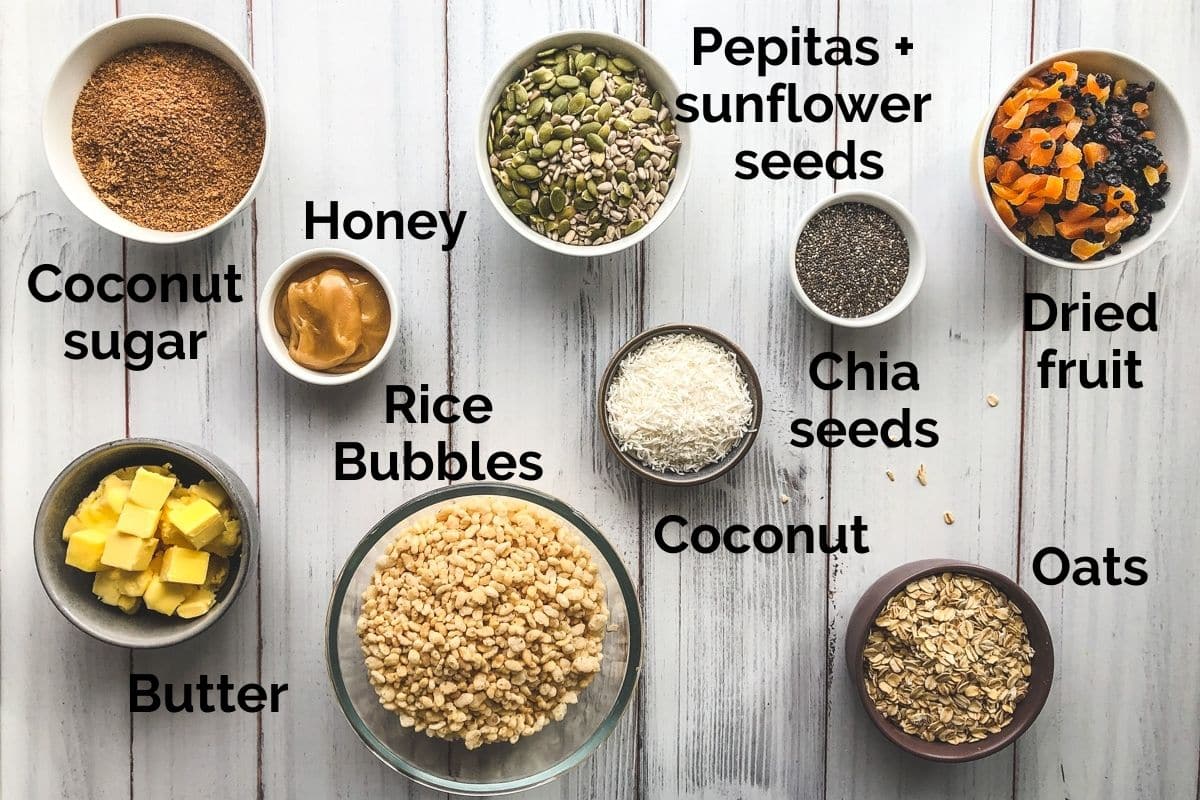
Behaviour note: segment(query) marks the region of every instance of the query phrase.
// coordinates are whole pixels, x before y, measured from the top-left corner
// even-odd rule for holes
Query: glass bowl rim
[[[358,737],[373,755],[387,766],[426,788],[466,795],[508,794],[530,789],[550,782],[586,760],[611,735],[629,705],[640,675],[643,644],[641,611],[633,584],[621,558],[599,529],[573,507],[550,495],[529,487],[492,482],[474,482],[434,488],[404,502],[377,522],[357,544],[344,563],[334,584],[326,614],[325,655],[328,676],[342,713]],[[598,549],[614,575],[627,610],[629,646],[624,675],[615,701],[607,716],[585,742],[564,758],[545,769],[524,778],[488,783],[475,783],[450,780],[429,773],[395,753],[373,733],[355,710],[349,697],[338,661],[337,610],[341,609],[347,597],[351,577],[371,549],[401,521],[439,503],[467,496],[499,496],[525,500],[552,512],[571,524]]]

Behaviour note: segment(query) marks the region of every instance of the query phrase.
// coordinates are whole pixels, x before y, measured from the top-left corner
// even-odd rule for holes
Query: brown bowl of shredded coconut
[[[260,85],[246,60],[214,32],[186,20],[160,15],[123,17],[92,31],[70,52],[57,72],[48,95],[43,124],[43,138],[51,169],[69,199],[92,220],[123,237],[154,243],[178,243],[203,236],[228,221],[247,206],[262,177],[268,142],[267,112]]]
[[[731,471],[752,447],[762,419],[762,392],[755,370],[744,352],[721,333],[697,325],[669,324],[644,331],[622,346],[611,359],[600,382],[598,397],[598,419],[605,441],[618,460],[641,477],[666,485],[687,486],[709,482]]]

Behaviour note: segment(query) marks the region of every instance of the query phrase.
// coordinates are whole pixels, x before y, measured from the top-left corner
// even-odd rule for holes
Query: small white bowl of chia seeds
[[[652,234],[677,206],[690,175],[691,147],[684,125],[675,123],[671,109],[680,89],[665,67],[640,44],[611,33],[593,30],[570,30],[542,38],[520,50],[497,72],[482,98],[476,135],[476,163],[485,193],[502,218],[520,235],[543,248],[562,255],[588,257],[608,255],[629,248]]]
[[[794,294],[811,314],[829,323],[845,327],[866,328],[889,321],[906,309],[918,293],[925,276],[925,247],[914,219],[902,205],[885,195],[869,191],[838,192],[815,205],[800,219],[788,253],[789,280]]]

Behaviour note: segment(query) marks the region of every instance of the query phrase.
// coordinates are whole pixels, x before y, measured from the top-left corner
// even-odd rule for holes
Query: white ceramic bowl
[[[177,244],[205,236],[225,224],[249,205],[263,178],[270,145],[271,127],[262,87],[248,62],[224,39],[209,29],[179,17],[147,14],[121,17],[94,29],[75,45],[60,65],[50,85],[43,113],[43,142],[52,173],[65,194],[79,210],[99,225],[123,237],[153,244]],[[140,226],[126,219],[107,206],[89,186],[74,157],[71,137],[72,117],[80,92],[98,66],[121,52],[138,45],[165,42],[188,44],[213,54],[234,69],[254,94],[262,110],[264,125],[264,151],[256,177],[244,197],[228,214],[207,227],[188,231],[162,231]]]
[[[1058,52],[1041,59],[1007,82],[989,106],[980,124],[972,147],[970,172],[976,198],[986,219],[1005,242],[1021,251],[1026,257],[1067,269],[1091,270],[1121,264],[1141,254],[1163,234],[1181,208],[1190,178],[1190,133],[1186,117],[1178,101],[1165,81],[1145,64],[1124,53],[1100,49],[1077,49]],[[1149,232],[1122,245],[1121,254],[1106,256],[1103,260],[1080,262],[1054,258],[1038,252],[1019,240],[1001,220],[991,201],[990,190],[983,172],[984,150],[995,112],[1016,84],[1026,76],[1043,72],[1059,59],[1076,62],[1082,72],[1105,72],[1113,77],[1143,84],[1151,80],[1156,81],[1156,89],[1150,95],[1150,122],[1157,135],[1155,142],[1162,152],[1169,168],[1168,178],[1173,185],[1163,198],[1167,207],[1155,214]]]
[[[270,275],[258,299],[258,326],[260,335],[270,355],[284,371],[296,378],[314,385],[331,386],[347,384],[366,376],[386,360],[393,346],[397,333],[400,307],[393,287],[380,269],[362,257],[345,250],[333,248],[317,248],[301,252],[286,260]],[[296,363],[288,353],[287,344],[274,325],[274,310],[277,297],[288,277],[299,267],[319,258],[336,258],[348,261],[370,272],[379,282],[385,292],[391,313],[388,334],[379,353],[359,369],[345,373],[330,373],[313,370]]]
[[[786,261],[792,292],[811,314],[829,323],[850,328],[867,328],[889,321],[906,309],[919,292],[925,277],[925,246],[915,221],[902,205],[888,196],[873,191],[856,190],[836,193],[817,203],[802,216],[791,239]],[[906,237],[909,249],[909,265],[907,277],[898,294],[885,306],[872,314],[855,318],[846,318],[833,315],[818,307],[805,292],[798,275],[795,256],[803,230],[815,214],[832,205],[850,202],[859,202],[881,209],[894,219]]]
[[[677,160],[675,177],[663,202],[655,214],[641,230],[610,243],[599,245],[572,245],[554,241],[530,228],[506,206],[495,187],[488,159],[487,144],[489,123],[493,109],[505,86],[515,79],[541,50],[578,44],[601,47],[616,55],[626,54],[643,70],[651,87],[659,92],[666,103],[672,104],[679,93],[678,85],[661,62],[640,44],[612,33],[594,30],[570,30],[544,37],[528,45],[507,62],[494,76],[483,96],[478,117],[475,153],[477,168],[487,196],[502,218],[519,234],[540,247],[559,254],[580,257],[592,257],[612,254],[630,247],[644,240],[662,225],[678,205],[690,176],[692,156],[691,143],[686,124],[677,122],[676,131],[681,141]]]

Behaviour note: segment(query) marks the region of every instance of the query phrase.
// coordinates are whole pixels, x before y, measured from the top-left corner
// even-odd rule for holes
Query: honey
[[[277,296],[274,311],[274,323],[287,348],[289,356],[299,365],[315,371],[330,373],[348,373],[361,368],[374,359],[384,347],[390,328],[392,311],[383,286],[371,272],[345,259],[331,257],[317,259],[299,267],[288,277]]]

